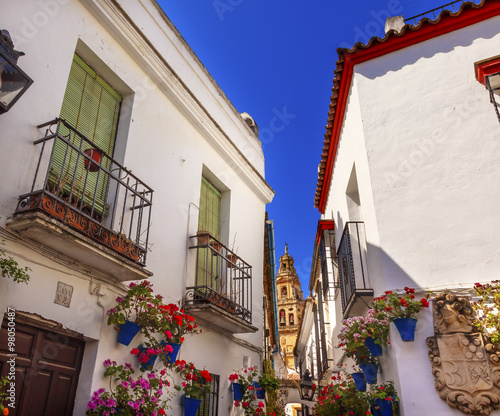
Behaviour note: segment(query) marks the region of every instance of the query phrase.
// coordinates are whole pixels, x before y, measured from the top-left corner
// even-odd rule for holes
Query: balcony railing
[[[466,2],[471,1],[477,4],[481,1],[479,0],[457,0],[452,2],[445,4],[441,6],[427,11],[418,15],[405,19],[405,23],[410,23],[414,25],[417,25],[419,21],[423,18],[430,18],[434,20],[438,17],[441,12],[445,10],[448,10],[452,12],[457,12],[462,5],[462,4]]]
[[[195,305],[210,304],[250,324],[252,323],[252,267],[236,254],[214,238],[208,233],[201,233],[190,238],[196,239],[197,244],[189,248],[196,250],[196,273],[194,286],[187,287],[186,300],[186,305]]]
[[[74,128],[61,119],[56,119],[37,127],[45,130],[45,136],[33,143],[41,148],[30,192],[20,196],[16,211],[16,215],[32,212],[41,212],[103,245],[141,266],[145,266],[150,224],[153,190]]]
[[[357,297],[369,296],[373,296],[373,290],[369,285],[367,268],[366,253],[366,242],[365,231],[363,222],[347,222],[345,226],[337,253],[338,258],[339,284],[341,291],[342,310],[345,316],[348,315]]]

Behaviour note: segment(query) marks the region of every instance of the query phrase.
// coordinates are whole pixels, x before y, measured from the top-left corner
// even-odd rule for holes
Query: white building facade
[[[91,393],[105,385],[102,362],[108,358],[120,362],[132,362],[129,348],[116,343],[116,332],[106,324],[106,313],[124,291],[126,281],[148,279],[168,303],[181,304],[204,330],[201,335],[187,336],[178,357],[219,377],[206,415],[236,414],[227,376],[240,367],[258,365],[262,361],[263,329],[263,270],[265,207],[275,194],[265,180],[264,157],[255,122],[247,115],[239,114],[154,0],[127,1],[95,0],[53,0],[36,2],[2,3],[0,17],[0,27],[9,31],[16,49],[26,53],[17,63],[35,82],[7,113],[0,115],[0,169],[2,180],[0,199],[0,235],[6,255],[31,269],[29,284],[17,284],[7,277],[0,278],[0,313],[16,310],[17,386],[15,415],[50,414],[84,415]],[[0,345],[1,376],[7,374],[7,346]],[[171,414],[182,415],[179,395],[172,402]],[[208,245],[195,236],[200,230],[210,235]],[[33,396],[30,392],[43,388],[44,394]]]
[[[471,296],[474,283],[497,281],[500,262],[495,235],[500,222],[497,208],[500,198],[495,189],[500,185],[498,141],[500,130],[497,105],[499,97],[494,91],[490,94],[481,75],[481,67],[495,68],[484,75],[497,74],[500,45],[500,3],[486,0],[478,4],[466,3],[453,13],[444,10],[435,20],[427,19],[404,22],[402,17],[392,19],[392,26],[383,39],[374,38],[366,45],[358,43],[350,50],[340,48],[319,175],[315,204],[322,214],[322,220],[334,223],[334,242],[331,246],[333,274],[329,270],[311,278],[316,303],[321,292],[331,331],[324,341],[325,359],[333,358],[327,369],[347,362],[342,355],[342,350],[328,347],[339,343],[337,338],[343,318],[365,314],[371,300],[389,290],[401,290],[405,287],[416,288],[418,295],[448,291]],[[434,334],[432,309],[425,309],[419,314],[415,342],[403,343],[391,323],[391,347],[385,348],[380,363],[379,381],[394,380],[399,396],[402,415],[432,414],[437,415],[462,414],[447,405],[436,393],[426,339]],[[324,385],[331,380],[319,377],[318,382]]]

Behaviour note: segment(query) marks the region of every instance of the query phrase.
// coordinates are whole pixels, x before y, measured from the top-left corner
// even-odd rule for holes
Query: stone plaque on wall
[[[431,360],[436,389],[442,399],[447,401],[448,405],[459,410],[468,415],[488,415],[494,410],[500,408],[500,366],[499,359],[500,353],[499,346],[492,343],[487,335],[474,331],[472,324],[475,318],[474,313],[469,301],[465,298],[446,293],[440,295],[433,299],[433,311],[435,336],[427,338],[427,344],[430,348],[429,355]]]
[[[64,306],[69,308],[70,306],[73,290],[73,287],[69,285],[62,282],[58,282],[56,292],[54,303]]]

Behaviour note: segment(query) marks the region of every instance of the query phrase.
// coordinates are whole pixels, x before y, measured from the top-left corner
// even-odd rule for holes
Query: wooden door
[[[15,375],[16,402],[15,409],[9,408],[11,416],[71,416],[73,412],[74,401],[84,348],[84,341],[63,334],[42,329],[16,322],[15,331],[16,377]],[[7,321],[4,320],[0,333],[0,377],[7,375],[11,369],[8,361],[12,358],[12,353],[8,350],[7,337]]]

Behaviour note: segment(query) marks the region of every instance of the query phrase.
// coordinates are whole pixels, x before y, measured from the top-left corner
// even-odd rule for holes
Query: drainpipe
[[[279,351],[279,338],[278,323],[277,319],[278,315],[277,304],[277,297],[276,274],[275,250],[274,231],[273,220],[267,220],[266,225],[269,247],[270,265],[271,271],[272,289],[272,293],[274,306],[275,318],[275,322],[274,333],[276,341],[276,349],[271,353],[273,354]],[[273,369],[274,367],[274,355],[273,357]]]

